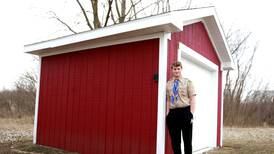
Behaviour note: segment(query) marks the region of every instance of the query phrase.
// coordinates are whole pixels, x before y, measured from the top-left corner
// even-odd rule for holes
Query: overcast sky
[[[23,53],[23,45],[27,43],[32,43],[62,35],[69,34],[64,27],[54,20],[49,18],[49,11],[53,10],[66,21],[74,23],[73,18],[77,17],[81,14],[77,14],[79,8],[72,4],[70,0],[28,0],[20,1],[10,0],[8,1],[1,2],[0,9],[0,17],[1,21],[0,28],[0,39],[1,43],[0,58],[0,69],[1,73],[0,78],[0,90],[4,88],[9,89],[13,87],[15,81],[23,72],[32,70],[37,67],[34,65],[33,56]],[[241,29],[246,32],[252,32],[253,39],[259,41],[259,45],[255,60],[252,74],[255,78],[270,82],[270,89],[274,89],[274,72],[272,68],[274,65],[274,49],[271,36],[274,34],[274,22],[270,16],[274,14],[274,10],[270,1],[262,0],[212,0],[207,0],[207,3],[214,4],[216,8],[220,20],[224,25],[225,29],[232,27],[235,29]],[[204,4],[206,0],[193,0],[193,5],[198,5],[203,2]],[[76,16],[67,16],[68,11],[71,15],[74,11]],[[80,28],[85,29],[85,27],[81,27]]]

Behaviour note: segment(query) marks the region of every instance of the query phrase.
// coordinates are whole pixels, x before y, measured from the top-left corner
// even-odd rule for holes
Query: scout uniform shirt
[[[192,81],[186,78],[182,78],[182,77],[177,80],[176,82],[174,78],[173,78],[167,82],[166,89],[167,99],[170,104],[169,103],[169,108],[171,109],[178,108],[182,108],[190,105],[190,97],[196,95],[194,87]],[[177,84],[176,88],[178,88],[178,94],[174,94],[174,84]]]

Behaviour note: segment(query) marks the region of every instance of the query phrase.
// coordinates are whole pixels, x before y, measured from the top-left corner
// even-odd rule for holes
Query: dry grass
[[[33,118],[31,117],[23,117],[25,118],[15,119],[10,118],[4,119],[0,118],[0,143],[4,143],[15,142],[19,141],[30,140],[32,139],[33,125]]]
[[[1,129],[4,130],[8,129],[11,130],[9,129],[16,130],[23,130],[34,129],[32,128],[33,126],[33,121],[34,121],[33,117],[25,117],[21,118],[0,118],[0,131]]]
[[[274,128],[225,128],[224,131],[224,144],[222,148],[213,150],[207,153],[210,154],[274,154]]]
[[[226,127],[228,128],[224,128],[224,145],[222,148],[209,151],[208,154],[251,154],[255,153],[262,154],[274,154],[274,128],[230,128]],[[33,120],[32,116],[19,119],[0,119],[0,140],[1,142],[1,137],[5,141],[0,143],[0,154],[4,153],[7,154],[31,153],[40,154],[65,154],[70,153],[61,150],[32,144],[32,138]]]

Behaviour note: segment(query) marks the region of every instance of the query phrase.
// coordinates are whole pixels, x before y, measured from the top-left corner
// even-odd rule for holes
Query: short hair
[[[171,69],[175,67],[181,67],[182,69],[182,63],[178,61],[176,61],[172,63],[171,68]]]

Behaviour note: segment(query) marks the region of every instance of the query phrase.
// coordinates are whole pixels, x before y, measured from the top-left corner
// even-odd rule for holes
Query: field
[[[262,154],[274,154],[274,128],[264,128],[260,127],[258,128],[225,128],[224,131],[224,145],[222,148],[213,150],[207,153],[211,154]]]
[[[222,148],[209,151],[208,154],[250,154],[254,153],[263,154],[274,154],[274,128],[261,128],[263,127],[255,128],[230,128],[226,127],[224,130],[224,145]],[[4,153],[7,154],[38,154],[42,153],[51,154],[59,154],[70,153],[58,149],[48,148],[43,146],[33,145],[32,142],[33,119],[30,116],[29,118],[17,119],[0,119],[0,154]]]

